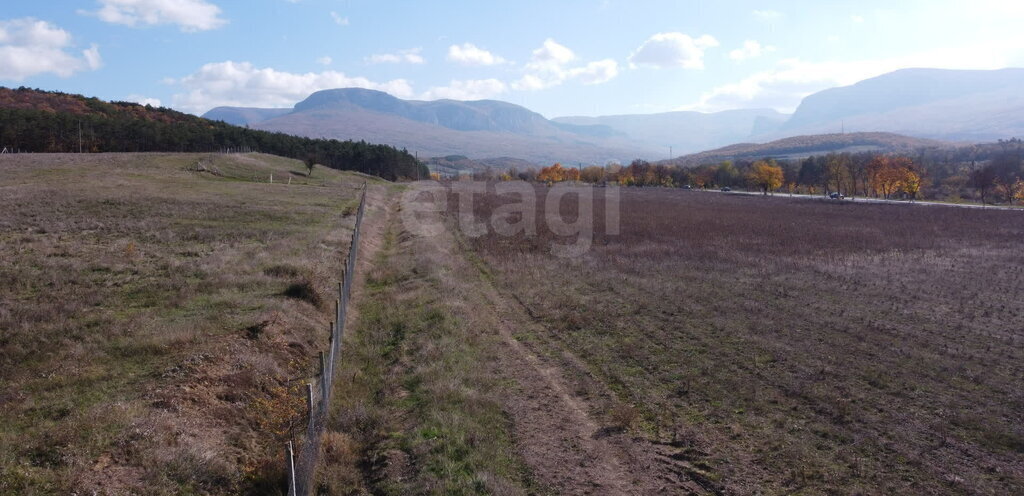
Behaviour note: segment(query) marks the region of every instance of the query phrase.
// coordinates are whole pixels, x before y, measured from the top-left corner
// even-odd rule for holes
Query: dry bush
[[[318,308],[322,306],[322,297],[312,281],[307,276],[291,283],[282,293],[285,296],[304,301]]]

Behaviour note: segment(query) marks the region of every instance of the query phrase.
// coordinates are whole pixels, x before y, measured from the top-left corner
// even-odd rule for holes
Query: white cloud
[[[729,57],[734,60],[741,61],[761,56],[772,52],[777,49],[773,46],[762,46],[757,40],[748,40],[744,42],[743,46],[730,52]]]
[[[461,45],[451,45],[448,50],[447,60],[469,66],[485,66],[498,65],[506,63],[505,59],[486,50],[478,47],[471,43],[465,43]]]
[[[661,68],[677,67],[689,69],[704,69],[703,59],[705,50],[719,46],[718,40],[709,35],[704,35],[698,38],[693,38],[685,34],[676,32],[659,33],[652,36],[641,45],[629,58],[631,67],[646,66]]]
[[[617,76],[619,72],[618,63],[612,59],[605,59],[588,63],[582,66],[570,67],[569,64],[577,59],[573,51],[549,38],[537,49],[533,51],[531,61],[525,65],[525,74],[519,79],[511,83],[511,87],[516,90],[531,91],[557,86],[569,80],[578,80],[584,84],[598,84],[606,82]]]
[[[316,59],[316,62],[321,65],[325,65],[326,66],[332,64],[333,60],[330,56],[324,56]]]
[[[83,51],[83,56],[89,69],[94,70],[99,69],[103,64],[101,56],[99,52],[98,47],[95,43],[90,45],[90,48]]]
[[[603,83],[608,81],[617,76],[619,71],[617,62],[612,59],[604,59],[599,61],[590,62],[586,66],[572,69],[568,71],[570,78],[577,78],[584,84],[590,85]]]
[[[49,22],[28,18],[9,20],[0,20],[0,80],[20,81],[36,75],[50,73],[62,77],[68,77],[77,72],[88,69],[95,70],[103,64],[97,45],[93,44],[79,56],[73,53],[71,34]]]
[[[555,40],[549,38],[544,41],[541,47],[532,52],[533,56],[531,64],[538,65],[563,65],[575,60],[576,57],[572,50],[556,42]]]
[[[105,22],[133,26],[143,25],[176,24],[182,31],[189,32],[204,31],[218,28],[228,22],[219,17],[222,11],[219,7],[204,0],[98,0],[101,5],[99,10],[93,13]]]
[[[331,10],[330,15],[333,21],[338,25],[343,26],[349,26],[349,21],[348,17],[344,17],[337,13]]]
[[[395,53],[378,54],[374,54],[366,58],[366,62],[371,64],[394,63],[424,64],[425,60],[420,54],[423,48],[411,48],[413,49],[401,50]]]
[[[861,23],[865,22],[865,18],[863,16],[857,15],[852,15],[851,17],[851,21],[855,23]]]
[[[546,79],[534,74],[526,74],[519,79],[511,83],[511,87],[516,90],[525,91],[534,91],[561,84],[562,80],[558,79]]]
[[[131,94],[125,98],[125,101],[137,103],[141,105],[149,105],[155,107],[161,107],[162,105],[160,99],[150,98],[136,94]]]
[[[411,85],[405,79],[397,79],[380,83],[361,77],[350,77],[340,72],[334,71],[301,74],[278,71],[272,68],[258,68],[247,62],[226,62],[206,64],[194,73],[179,79],[164,81],[179,86],[184,92],[173,95],[173,106],[189,112],[201,113],[218,106],[289,107],[318,90],[352,87],[380,90],[402,98],[413,97]]]
[[[771,10],[755,10],[751,12],[752,15],[760,20],[768,22],[777,20],[784,16],[783,14],[777,11]]]
[[[507,85],[501,81],[493,78],[491,79],[475,80],[452,80],[448,86],[440,87],[434,87],[423,94],[421,98],[428,100],[444,99],[465,100],[478,100],[492,98],[507,91]]]

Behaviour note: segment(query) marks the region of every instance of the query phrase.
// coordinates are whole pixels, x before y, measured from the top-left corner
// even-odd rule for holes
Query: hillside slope
[[[792,116],[776,133],[767,135],[815,134],[824,132],[849,131],[891,132],[913,136],[951,140],[989,140],[1024,135],[1024,97],[1020,90],[1024,85],[1024,69],[1007,69],[991,71],[940,70],[936,69],[906,69],[865,80],[850,86],[825,90],[806,97]]]
[[[903,152],[926,148],[933,148],[951,145],[940,141],[910,137],[889,133],[847,133],[800,136],[790,137],[761,144],[755,143],[741,143],[685,156],[660,163],[667,164],[688,166],[720,162],[724,160],[774,158],[797,158],[833,152],[858,151]]]
[[[308,178],[302,162],[261,154],[23,154],[3,155],[0,184],[0,330],[0,494],[276,494],[283,481],[282,446],[303,419],[305,404],[297,377],[310,377],[317,369],[317,351],[325,349],[333,309],[329,299],[340,276],[354,219],[351,214],[365,180],[372,190],[384,182],[359,174],[319,168]]]
[[[315,162],[335,169],[360,171],[392,180],[425,176],[426,171],[411,154],[390,146],[361,142],[315,139],[249,129],[203,118],[166,108],[155,108],[128,102],[107,102],[78,95],[21,88],[11,89],[0,87],[0,147],[10,150],[41,153],[82,152],[214,152],[245,149]]]

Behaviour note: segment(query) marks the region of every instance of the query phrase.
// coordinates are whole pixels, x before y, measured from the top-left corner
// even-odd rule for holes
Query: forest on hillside
[[[331,168],[361,172],[392,180],[424,178],[429,172],[412,154],[391,146],[329,139],[314,139],[239,127],[222,122],[209,120],[165,108],[156,108],[128,102],[108,102],[83,96],[21,88],[16,89],[0,88],[0,150],[40,153],[103,152],[212,152],[230,150],[250,150],[314,162]]]

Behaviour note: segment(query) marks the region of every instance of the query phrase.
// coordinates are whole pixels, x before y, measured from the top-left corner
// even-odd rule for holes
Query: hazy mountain
[[[322,91],[313,94],[290,110],[273,109],[216,108],[205,115],[209,118],[231,118],[256,128],[305,136],[385,142],[427,156],[464,155],[476,158],[501,157],[517,157],[539,164],[588,162],[602,164],[609,160],[627,161],[637,157],[650,155],[652,150],[605,126],[567,125],[550,121],[539,114],[513,104],[494,100],[466,101],[445,100],[429,101],[402,100],[380,91],[348,88]]]
[[[832,134],[795,136],[764,143],[742,143],[680,157],[663,163],[688,166],[720,162],[725,160],[774,158],[779,159],[799,158],[836,152],[857,152],[868,151],[891,152],[905,152],[926,148],[949,146],[949,143],[927,139],[910,137],[891,133],[837,133]]]
[[[988,140],[1024,135],[1024,69],[1009,69],[985,71],[923,69],[906,69],[865,80],[850,86],[825,90],[806,97],[791,118],[775,132],[761,133],[763,137],[841,131],[883,131],[945,140]]]
[[[350,139],[391,144],[427,156],[464,155],[475,160],[493,157],[513,157],[544,165],[558,161],[566,163],[604,163],[609,160],[656,159],[668,156],[670,146],[676,156],[736,143],[766,142],[781,138],[842,132],[885,132],[923,138],[964,141],[985,141],[1024,135],[1024,69],[977,71],[905,69],[860,82],[851,86],[825,90],[806,97],[791,117],[769,109],[748,109],[711,113],[689,112],[591,117],[562,117],[550,120],[521,106],[499,101],[416,101],[400,99],[379,91],[352,88],[320,91],[290,109],[216,108],[204,116],[240,125],[306,136]]]
[[[266,109],[258,108],[226,107],[217,107],[204,114],[203,117],[212,120],[219,120],[231,124],[239,126],[244,126],[259,122],[291,112],[291,109],[271,108]]]
[[[683,111],[652,114],[618,115],[595,117],[572,116],[555,118],[556,123],[607,127],[659,151],[658,156],[668,155],[670,146],[675,155],[705,150],[742,141],[749,141],[753,135],[775,131],[785,120],[787,116],[771,109],[745,109],[710,113]]]

